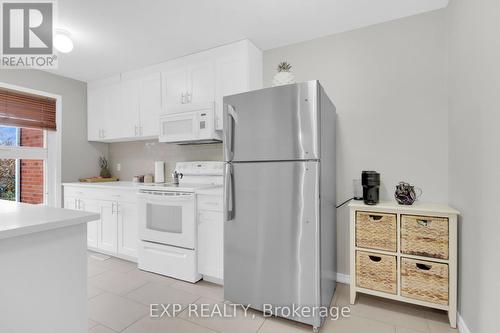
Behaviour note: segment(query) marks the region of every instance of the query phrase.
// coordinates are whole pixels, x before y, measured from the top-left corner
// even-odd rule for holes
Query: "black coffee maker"
[[[363,195],[364,203],[368,205],[376,205],[379,201],[380,174],[375,171],[362,171],[362,177]]]

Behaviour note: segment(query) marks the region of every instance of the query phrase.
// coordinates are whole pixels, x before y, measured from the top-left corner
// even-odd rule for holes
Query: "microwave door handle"
[[[235,201],[234,194],[235,196],[234,186],[233,167],[230,163],[226,163],[224,177],[225,175],[224,184],[225,207],[226,215],[226,221],[232,221],[235,216],[235,208],[234,210]]]
[[[225,114],[226,119],[228,125],[224,132],[225,137],[224,137],[226,144],[225,143],[226,156],[226,160],[231,161],[234,156],[234,136],[235,126],[237,123],[237,114],[234,106],[226,103]]]

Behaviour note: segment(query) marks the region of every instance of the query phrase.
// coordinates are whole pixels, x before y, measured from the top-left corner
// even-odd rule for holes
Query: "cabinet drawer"
[[[437,263],[428,261],[417,260],[406,258],[402,258],[401,263],[401,295],[409,298],[421,300],[444,305],[448,304],[449,276],[448,264]]]
[[[121,190],[113,189],[93,188],[82,186],[64,186],[64,196],[69,197],[86,198],[91,199],[113,201],[117,201],[133,203],[137,202],[137,191],[134,189],[127,189]]]
[[[222,212],[223,210],[223,200],[221,196],[211,195],[198,195],[197,201],[198,209],[199,210],[204,210],[217,211]]]
[[[356,214],[356,246],[358,247],[383,250],[395,252],[397,249],[397,223],[396,214],[392,214],[372,212],[362,212],[358,211]]]
[[[447,218],[422,216],[402,215],[401,220],[401,252],[405,254],[416,255],[444,259],[448,259],[449,237],[449,224]]]
[[[397,294],[397,261],[395,256],[385,255],[361,251],[356,251],[356,286],[359,287],[393,294]]]
[[[91,196],[88,194],[88,190],[84,189],[83,189],[80,187],[72,187],[64,186],[64,196],[67,197],[75,197],[79,198]]]
[[[147,242],[140,242],[138,250],[138,268],[142,270],[148,271],[188,281],[193,283],[199,280],[201,277],[197,272],[197,260],[195,251],[182,248]]]

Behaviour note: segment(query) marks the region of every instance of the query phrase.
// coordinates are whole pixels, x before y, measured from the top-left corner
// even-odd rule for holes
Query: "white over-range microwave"
[[[222,141],[222,131],[216,130],[215,107],[214,102],[209,104],[201,105],[197,107],[192,107],[188,110],[179,109],[178,112],[164,114],[160,116],[160,129],[159,142],[187,144],[192,143],[209,143]]]

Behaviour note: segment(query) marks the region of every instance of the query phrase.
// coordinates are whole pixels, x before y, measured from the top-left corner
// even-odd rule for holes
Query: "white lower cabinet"
[[[105,251],[113,253],[117,253],[117,215],[115,209],[116,202],[106,201],[99,201],[99,206],[101,218],[98,230],[98,248]],[[83,210],[87,211],[86,209]]]
[[[121,202],[117,203],[118,218],[117,233],[118,237],[117,252],[123,255],[133,257],[137,257],[138,253],[138,216],[137,203]]]
[[[198,272],[204,276],[204,279],[214,279],[214,282],[223,282],[223,224],[222,201],[222,197],[215,195],[198,195]]]
[[[99,237],[99,229],[102,222],[102,216],[101,214],[101,219],[96,221],[89,222],[87,225],[87,243],[89,247],[97,248],[99,243],[98,241]],[[89,212],[93,212],[97,213],[102,214],[101,212],[100,202],[96,200],[90,199],[78,199],[78,205],[79,205],[78,209],[83,210]]]
[[[120,199],[123,196],[113,191],[97,188],[88,188],[66,185],[64,188],[65,193],[64,198],[64,208],[100,213],[100,219],[87,223],[87,245],[91,250],[132,260],[137,260],[138,244],[138,217],[136,197],[135,192],[123,195],[127,199]]]

